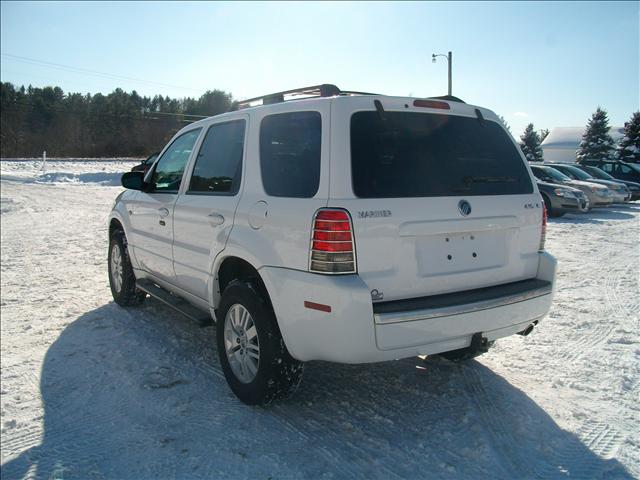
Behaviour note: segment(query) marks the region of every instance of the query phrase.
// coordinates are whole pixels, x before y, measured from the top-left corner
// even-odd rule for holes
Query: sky
[[[320,83],[332,83],[345,90],[368,91],[393,95],[424,97],[447,94],[447,60],[441,56],[433,64],[431,54],[453,52],[453,94],[470,103],[489,108],[504,117],[517,137],[531,121],[537,129],[561,126],[583,126],[599,105],[608,111],[612,127],[622,125],[640,108],[640,2],[340,2],[336,3],[166,2],[2,2],[1,6],[0,78],[17,85],[60,86],[65,92],[108,93],[118,87],[144,95],[199,96],[206,90],[223,89],[238,99]]]

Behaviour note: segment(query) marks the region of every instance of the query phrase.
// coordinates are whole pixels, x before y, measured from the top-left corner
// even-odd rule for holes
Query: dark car
[[[545,164],[559,171],[572,179],[596,183],[603,185],[610,189],[613,193],[613,200],[615,203],[622,202],[626,202],[631,200],[631,193],[625,184],[615,179],[607,180],[596,178],[590,174],[579,168],[575,165],[571,164],[545,163]]]
[[[599,168],[594,166],[584,165],[575,165],[577,167],[598,179],[607,180],[612,180],[620,182],[625,184],[630,191],[632,195],[631,199],[632,201],[640,199],[640,183],[615,178]]]
[[[158,157],[160,152],[157,152],[153,153],[143,161],[139,164],[132,167],[131,171],[139,171],[145,173],[146,173],[157,158]]]
[[[589,202],[588,198],[581,190],[573,188],[544,182],[537,180],[537,185],[546,206],[549,217],[560,217],[566,213],[588,212],[589,208]]]
[[[616,179],[626,180],[634,182],[640,182],[640,165],[625,162],[608,160],[583,160],[578,163],[587,166],[594,166],[599,168],[612,176]]]

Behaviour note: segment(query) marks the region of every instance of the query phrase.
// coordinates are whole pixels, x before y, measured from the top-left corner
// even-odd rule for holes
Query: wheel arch
[[[226,286],[234,280],[244,280],[253,282],[260,292],[265,298],[270,307],[273,308],[268,290],[256,266],[240,256],[232,255],[227,255],[220,259],[216,266],[214,275],[212,276],[213,284],[211,289],[212,297],[212,303],[216,309],[219,304],[221,296]]]

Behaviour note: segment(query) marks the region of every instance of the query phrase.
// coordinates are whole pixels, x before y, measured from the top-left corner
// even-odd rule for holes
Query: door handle
[[[170,212],[169,211],[167,208],[162,208],[158,209],[158,213],[159,213],[161,218],[163,218],[169,215]]]
[[[225,220],[224,216],[220,214],[213,212],[207,215],[210,225],[214,226],[218,226],[223,224]]]

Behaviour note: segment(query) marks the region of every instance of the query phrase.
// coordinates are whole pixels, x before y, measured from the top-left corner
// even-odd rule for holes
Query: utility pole
[[[452,53],[450,50],[447,55],[441,54],[432,54],[432,62],[436,64],[436,57],[442,56],[443,57],[447,58],[448,64],[448,95],[452,97]]]

